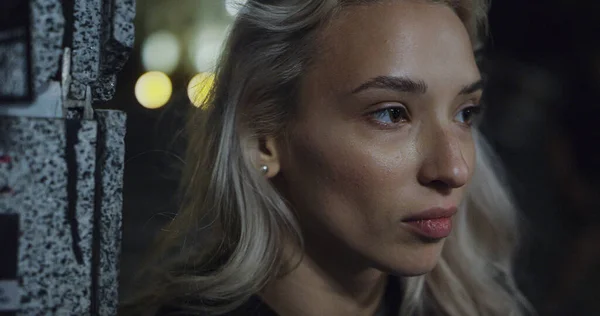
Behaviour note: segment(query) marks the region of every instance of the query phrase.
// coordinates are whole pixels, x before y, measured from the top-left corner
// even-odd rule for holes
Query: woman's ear
[[[258,142],[259,160],[258,158],[259,165],[258,167],[265,177],[270,178],[274,177],[279,173],[280,169],[280,158],[277,146],[276,139],[271,136],[259,138]]]

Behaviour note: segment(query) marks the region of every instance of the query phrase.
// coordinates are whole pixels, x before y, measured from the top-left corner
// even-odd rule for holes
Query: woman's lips
[[[411,221],[404,222],[418,234],[424,237],[432,239],[439,239],[447,237],[450,235],[452,228],[452,219],[448,217],[449,218],[443,218],[423,220]]]
[[[456,206],[451,208],[433,208],[411,216],[401,222],[406,224],[416,233],[424,237],[431,239],[441,239],[449,236],[452,230],[452,217],[457,211]]]

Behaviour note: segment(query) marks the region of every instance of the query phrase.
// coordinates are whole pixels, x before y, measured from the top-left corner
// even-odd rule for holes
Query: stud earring
[[[268,166],[266,165],[262,165],[260,169],[263,174],[267,174],[269,170]]]

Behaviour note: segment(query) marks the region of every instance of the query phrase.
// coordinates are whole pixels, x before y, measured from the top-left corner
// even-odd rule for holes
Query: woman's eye
[[[478,115],[480,114],[481,110],[481,106],[471,106],[466,108],[465,108],[458,113],[456,117],[456,120],[461,123],[471,126]]]
[[[400,123],[408,121],[408,114],[405,108],[401,107],[388,107],[390,108],[385,108],[372,113],[373,118],[380,123],[389,124],[393,124]]]

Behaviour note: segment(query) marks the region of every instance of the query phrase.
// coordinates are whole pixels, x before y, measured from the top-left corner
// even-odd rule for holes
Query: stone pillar
[[[117,73],[122,69],[133,46],[135,5],[133,0],[1,0],[0,5],[0,243],[0,315],[115,315],[118,298],[118,260],[120,253],[123,166],[124,159],[125,114],[118,111],[93,109],[93,104],[112,99]]]

